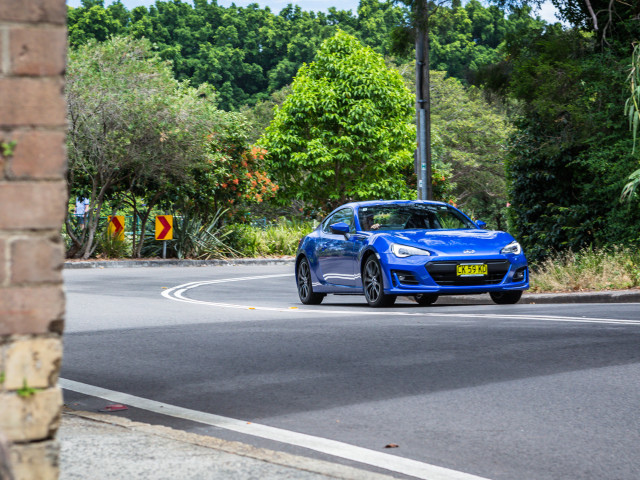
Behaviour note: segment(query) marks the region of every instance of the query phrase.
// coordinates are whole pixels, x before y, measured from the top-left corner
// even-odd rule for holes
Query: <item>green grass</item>
[[[570,252],[556,255],[538,265],[531,268],[531,292],[557,292],[626,289],[640,286],[640,254],[638,249],[623,247],[614,247],[594,250],[588,249],[576,253]]]
[[[298,222],[286,221],[275,225],[267,226],[263,228],[247,225],[238,224],[227,227],[229,233],[226,239],[227,244],[241,257],[257,257],[288,256],[295,255],[300,239],[313,230],[314,226],[312,222]]]

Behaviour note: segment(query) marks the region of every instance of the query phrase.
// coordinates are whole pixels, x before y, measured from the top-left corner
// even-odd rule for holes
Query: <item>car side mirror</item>
[[[477,227],[481,229],[486,229],[487,227],[487,226],[486,222],[479,220],[476,223]]]
[[[332,233],[337,234],[341,234],[346,236],[349,234],[350,228],[346,223],[342,222],[339,222],[334,224],[330,225],[330,229]]]

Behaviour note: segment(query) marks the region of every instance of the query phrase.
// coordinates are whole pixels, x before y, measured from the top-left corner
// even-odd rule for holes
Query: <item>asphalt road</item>
[[[511,306],[438,304],[426,308],[404,299],[391,309],[371,310],[362,297],[327,297],[321,306],[305,307],[298,302],[291,266],[87,269],[65,271],[68,306],[62,378],[163,403],[337,441],[494,480],[509,479],[640,479],[640,304],[516,305]],[[150,412],[142,408],[132,408],[117,415],[334,461],[351,462],[306,449],[213,426]],[[65,402],[78,409],[97,410],[109,401],[65,390]],[[390,443],[399,448],[384,449]]]

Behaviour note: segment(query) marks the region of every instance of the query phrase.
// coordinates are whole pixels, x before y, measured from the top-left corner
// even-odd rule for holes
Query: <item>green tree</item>
[[[89,1],[84,0],[82,7],[74,8],[68,7],[69,42],[72,47],[76,47],[85,44],[91,40],[104,41],[111,36],[124,33],[127,21],[127,15],[126,10],[122,4],[118,2],[105,9],[103,0]]]
[[[464,87],[458,79],[445,77],[445,73],[432,71],[431,75],[432,87],[432,126],[435,137],[439,139],[440,147],[436,152],[443,163],[451,167],[451,175],[449,181],[453,184],[451,192],[456,201],[469,211],[488,222],[495,228],[502,229],[506,228],[504,213],[507,197],[505,174],[505,163],[508,140],[513,130],[505,114],[487,102],[479,89],[472,87]]]
[[[249,141],[252,144],[256,143],[261,136],[272,121],[274,117],[275,107],[280,107],[291,93],[291,86],[286,86],[272,93],[269,98],[258,102],[252,107],[245,105],[241,108],[240,112],[245,115],[250,126]]]
[[[142,220],[142,230],[153,208],[171,195],[187,194],[203,202],[209,202],[215,191],[213,187],[215,183],[216,154],[227,149],[228,143],[212,141],[216,134],[226,138],[231,114],[218,110],[215,104],[215,94],[205,84],[197,90],[175,80],[169,65],[152,52],[149,41],[116,37],[103,43],[92,42],[70,53],[67,75],[67,90],[70,128],[68,138],[69,167],[68,174],[69,188],[72,198],[81,193],[91,198],[91,211],[86,228],[79,231],[67,220],[67,232],[73,241],[68,256],[88,258],[95,249],[99,217],[105,202],[128,202]],[[139,256],[144,240],[143,236],[134,248],[134,256]]]
[[[396,198],[410,196],[403,175],[413,167],[413,130],[411,123],[413,98],[397,72],[386,67],[382,57],[350,35],[340,31],[322,44],[314,61],[300,69],[292,85],[292,93],[276,112],[275,117],[259,143],[266,149],[270,169],[282,189],[279,197],[283,200],[301,199],[323,209],[351,200],[378,198]]]
[[[638,241],[639,211],[631,205],[619,205],[619,197],[629,173],[638,167],[631,153],[631,143],[624,119],[620,114],[625,97],[622,87],[626,76],[627,59],[618,57],[612,49],[604,49],[594,33],[575,30],[564,31],[558,26],[553,26],[537,38],[517,38],[517,49],[512,50],[511,62],[512,70],[509,88],[512,96],[520,102],[520,113],[515,125],[517,130],[512,140],[507,170],[510,185],[511,219],[515,231],[533,260],[541,259],[555,251]]]

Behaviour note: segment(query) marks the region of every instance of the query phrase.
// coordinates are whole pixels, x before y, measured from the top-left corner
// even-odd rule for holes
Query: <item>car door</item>
[[[344,208],[334,213],[323,223],[321,233],[321,239],[318,243],[316,255],[318,259],[319,269],[324,281],[330,284],[353,287],[355,284],[355,269],[356,259],[355,242],[351,235],[355,232],[354,211],[350,208]],[[350,234],[346,235],[332,232],[330,226],[342,222],[350,226]]]

